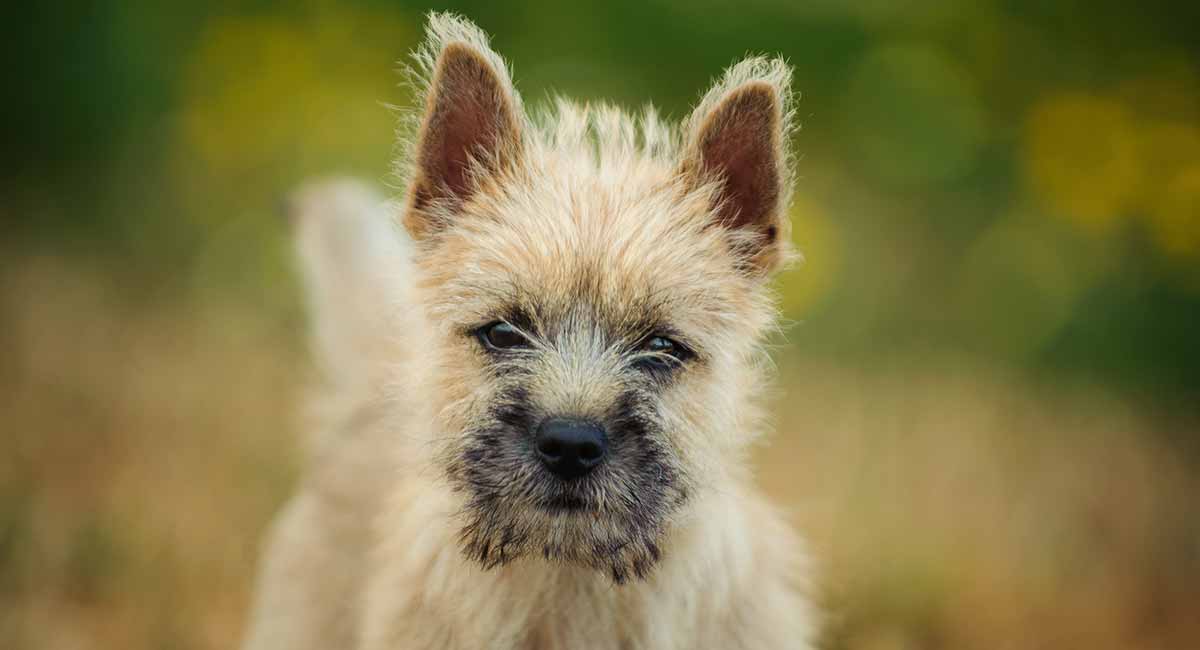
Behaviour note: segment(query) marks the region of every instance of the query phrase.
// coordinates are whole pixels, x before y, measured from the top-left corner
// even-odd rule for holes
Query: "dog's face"
[[[537,128],[526,118],[505,69],[475,28],[453,19],[440,19],[422,56],[428,78],[426,109],[413,151],[404,223],[418,245],[419,295],[434,339],[424,342],[434,403],[436,460],[463,501],[461,537],[466,554],[489,567],[531,554],[608,571],[615,581],[644,576],[660,557],[663,538],[673,522],[688,515],[688,504],[740,468],[738,457],[754,427],[760,339],[773,313],[762,283],[786,252],[787,163],[780,147],[786,128],[786,66],[755,59],[732,69],[678,134],[648,113],[638,126],[613,108],[581,108],[563,101]]]

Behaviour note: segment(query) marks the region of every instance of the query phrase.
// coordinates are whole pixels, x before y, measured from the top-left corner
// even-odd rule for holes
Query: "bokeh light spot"
[[[962,330],[974,347],[1018,359],[1031,355],[1068,321],[1084,293],[1093,285],[1104,267],[1088,257],[1085,247],[1040,215],[1019,214],[1003,218],[981,235],[968,250],[958,276],[958,300],[960,312],[964,319]]]
[[[394,51],[399,57],[409,28],[395,19],[360,11],[337,10],[306,17],[244,16],[214,19],[207,27],[182,82],[182,107],[179,131],[180,172],[185,186],[196,173],[229,185],[237,193],[252,193],[280,185],[280,177],[296,179],[314,173],[328,173],[331,159],[357,163],[364,169],[386,169],[391,153],[396,117],[383,104],[394,99],[399,78],[393,68],[393,58],[382,53]]]
[[[1026,180],[1039,205],[1052,214],[1064,217],[1093,232],[1107,232],[1115,225],[1138,194],[1143,175],[1138,156],[1137,137],[1131,116],[1121,104],[1104,98],[1078,94],[1065,94],[1052,97],[1035,106],[1026,123],[1024,150]]]
[[[793,202],[791,213],[793,245],[802,257],[795,267],[782,274],[779,284],[782,311],[790,318],[798,318],[813,310],[835,285],[842,256],[841,243],[837,227],[824,210],[808,197],[797,197]]]
[[[1155,240],[1164,251],[1171,255],[1193,257],[1200,255],[1200,163],[1182,171],[1169,181],[1151,211],[1151,227]]]

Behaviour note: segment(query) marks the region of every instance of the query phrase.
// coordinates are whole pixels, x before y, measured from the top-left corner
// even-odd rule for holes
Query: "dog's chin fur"
[[[584,566],[602,572],[618,585],[630,579],[645,579],[661,557],[660,545],[664,522],[638,519],[629,516],[603,512],[587,507],[548,510],[543,507],[527,505],[479,505],[480,498],[476,497],[459,513],[463,523],[460,538],[463,554],[486,569],[493,569],[522,558]]]

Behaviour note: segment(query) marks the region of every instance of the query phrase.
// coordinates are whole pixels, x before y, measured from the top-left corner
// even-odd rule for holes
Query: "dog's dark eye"
[[[647,340],[642,347],[645,351],[651,352],[672,354],[676,350],[677,346],[673,340],[658,335]]]
[[[645,369],[666,370],[674,368],[690,357],[690,351],[683,345],[665,336],[657,335],[645,339],[639,347],[638,352],[643,354],[637,359],[637,364]]]
[[[481,329],[479,335],[483,343],[491,349],[503,350],[525,348],[529,347],[529,341],[516,328],[506,322],[496,322]]]

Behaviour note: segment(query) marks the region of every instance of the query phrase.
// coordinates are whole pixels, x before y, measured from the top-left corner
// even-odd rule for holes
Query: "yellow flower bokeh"
[[[191,165],[217,177],[242,180],[276,169],[312,173],[323,170],[327,160],[361,161],[364,168],[385,169],[392,150],[395,116],[383,103],[396,97],[399,77],[393,73],[393,58],[379,54],[395,50],[397,59],[405,49],[405,37],[412,29],[394,18],[357,11],[337,10],[306,17],[246,16],[216,19],[207,26],[182,82],[183,107],[178,130],[180,156]]]
[[[1140,214],[1144,214],[1153,240],[1166,254],[1178,257],[1200,254],[1200,176],[1200,126],[1181,122],[1150,123],[1141,129],[1140,154],[1144,162],[1147,178],[1140,200]]]
[[[1188,257],[1200,255],[1200,162],[1176,174],[1166,185],[1149,212],[1151,231],[1157,244],[1168,254]]]
[[[1180,119],[1167,109],[1187,102],[1178,92],[1163,99],[1165,90],[1152,94],[1139,104],[1128,88],[1147,86],[1130,82],[1124,85],[1124,101],[1094,95],[1064,94],[1051,97],[1035,106],[1026,121],[1024,148],[1024,172],[1028,186],[1042,211],[1064,218],[1093,234],[1109,234],[1124,217],[1137,218],[1161,252],[1176,257],[1189,257],[1200,253],[1200,191],[1196,177],[1200,164],[1200,126]],[[1192,87],[1182,84],[1184,91]]]
[[[1064,217],[1093,232],[1109,232],[1138,197],[1144,177],[1138,154],[1138,137],[1130,111],[1121,104],[1105,98],[1081,94],[1062,94],[1050,98],[1035,106],[1028,117],[1024,137],[1024,170],[1029,187],[1042,208],[1050,213]]]
[[[792,243],[801,256],[795,267],[784,273],[778,283],[782,310],[789,319],[801,317],[815,307],[834,287],[842,259],[841,239],[837,227],[826,211],[808,197],[798,196],[794,199],[791,211],[792,231]]]

